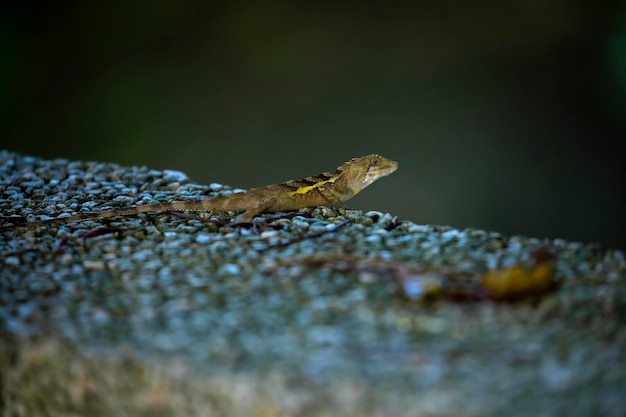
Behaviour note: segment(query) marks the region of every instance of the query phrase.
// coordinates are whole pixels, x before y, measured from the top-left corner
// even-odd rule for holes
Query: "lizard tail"
[[[117,208],[91,212],[84,212],[73,215],[29,222],[22,222],[0,227],[0,232],[11,230],[22,227],[35,227],[54,224],[59,224],[71,222],[114,217],[119,216],[125,216],[148,212],[169,211],[190,209],[187,208],[194,205],[190,203],[198,203],[195,201],[189,201],[187,202],[181,202],[181,204],[163,203],[148,204],[125,208]],[[11,217],[5,217],[5,220],[11,220]]]

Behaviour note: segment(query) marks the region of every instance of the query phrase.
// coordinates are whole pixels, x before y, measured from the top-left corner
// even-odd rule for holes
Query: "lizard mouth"
[[[364,186],[366,186],[381,178],[389,175],[397,170],[397,163],[384,168],[376,167],[372,167],[376,169],[370,169],[366,175],[363,181]]]
[[[389,175],[397,170],[398,166],[397,162],[389,161],[389,163],[384,166],[376,165],[378,166],[371,166],[367,173],[366,177],[367,179],[371,178],[376,179]]]

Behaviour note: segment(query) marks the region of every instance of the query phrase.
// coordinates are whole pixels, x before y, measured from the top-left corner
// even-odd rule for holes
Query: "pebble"
[[[16,256],[9,256],[5,258],[4,259],[3,261],[5,265],[16,266],[18,266],[20,263],[20,259]]]
[[[162,173],[164,179],[169,180],[175,182],[184,182],[189,180],[189,177],[183,172],[182,171],[166,169]]]
[[[240,273],[240,267],[236,264],[225,264],[220,268],[220,272],[225,274],[236,275]]]
[[[87,260],[83,262],[83,267],[87,270],[104,270],[105,268],[105,263],[100,261],[91,260]]]
[[[201,244],[206,243],[208,243],[213,240],[212,236],[210,234],[204,233],[200,232],[202,233],[198,233],[195,239],[196,242]]]

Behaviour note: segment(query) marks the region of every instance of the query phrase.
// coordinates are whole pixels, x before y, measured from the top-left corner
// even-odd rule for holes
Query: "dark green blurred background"
[[[104,161],[182,170],[201,183],[217,182],[247,188],[330,170],[351,157],[376,152],[398,161],[401,169],[352,200],[352,207],[388,211],[415,222],[493,229],[505,233],[600,242],[608,246],[626,247],[626,193],[623,186],[626,127],[626,22],[623,3],[593,0],[423,1],[400,3],[377,1],[323,2],[200,2],[160,0],[140,6],[126,2],[16,2],[4,7],[0,21],[2,49],[0,147],[40,156]]]

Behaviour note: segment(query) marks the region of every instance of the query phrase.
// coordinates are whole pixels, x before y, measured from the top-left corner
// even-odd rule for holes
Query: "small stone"
[[[9,256],[5,258],[4,257],[3,263],[7,265],[17,266],[20,265],[20,261],[19,257],[15,256]]]
[[[225,264],[220,268],[220,272],[226,274],[234,275],[238,275],[240,272],[240,268],[238,265],[234,264]]]
[[[106,269],[106,265],[105,262],[99,261],[89,260],[85,260],[87,261],[83,261],[83,267],[87,270],[102,270]]]
[[[183,172],[181,171],[167,169],[163,171],[163,175],[165,179],[172,181],[184,182],[189,180],[188,176]]]
[[[202,244],[208,243],[212,241],[213,239],[211,235],[207,233],[198,233],[195,239],[196,242]]]

